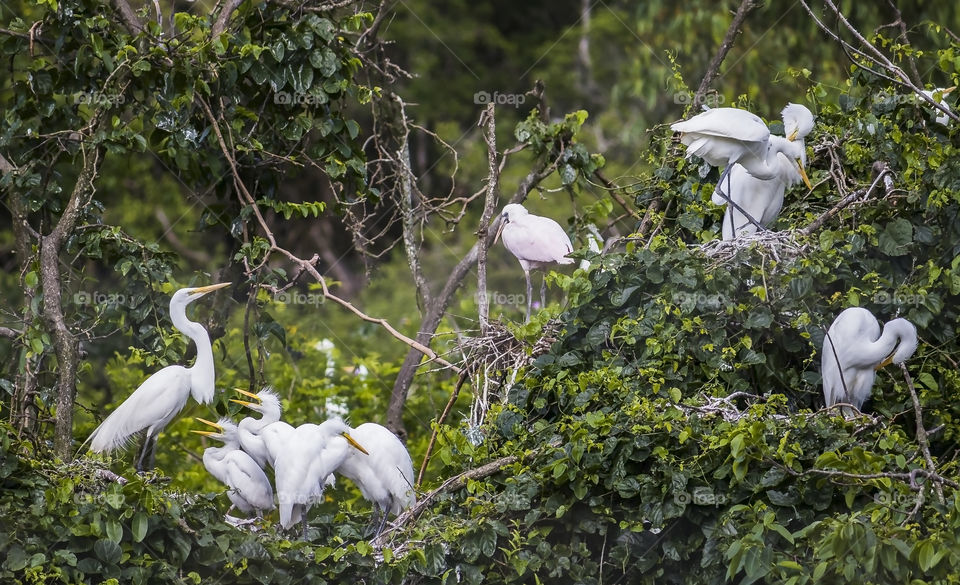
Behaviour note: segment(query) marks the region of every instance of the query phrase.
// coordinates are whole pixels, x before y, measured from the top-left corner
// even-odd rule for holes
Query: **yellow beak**
[[[212,436],[218,434],[218,433],[211,431],[210,431],[191,430],[190,432],[201,435],[206,436]]]
[[[254,400],[256,404],[261,404],[262,402],[261,398],[256,394],[237,388],[235,388],[234,391],[237,392]],[[242,402],[230,399],[233,401],[243,404],[250,404],[248,403]]]
[[[495,237],[493,244],[496,244],[499,240],[504,229],[509,220],[504,217],[501,221],[497,231]]]
[[[798,134],[799,130],[799,128],[797,128],[792,131],[789,136],[785,137],[790,141],[794,141],[796,138]]]
[[[350,436],[346,431],[340,434],[354,447],[363,453],[369,455],[369,452],[365,449]]]
[[[893,354],[891,354],[875,367],[875,370],[879,370],[886,366],[891,364],[892,362]]]
[[[231,285],[233,283],[227,282],[201,287],[197,287],[189,294],[194,295],[203,295],[208,293]]]
[[[952,87],[944,89],[940,92],[942,96],[944,96],[957,89],[957,85]]]
[[[249,408],[250,407],[258,406],[260,404],[247,401],[238,400],[234,399],[229,399],[230,402],[236,403]]]
[[[798,158],[797,163],[798,170],[804,183],[808,189],[812,190],[812,185],[807,175],[802,163]]]
[[[212,427],[216,429],[218,433],[222,433],[224,429],[218,424],[199,417],[195,417],[195,420],[199,421]],[[200,431],[203,432],[211,432],[209,431]]]

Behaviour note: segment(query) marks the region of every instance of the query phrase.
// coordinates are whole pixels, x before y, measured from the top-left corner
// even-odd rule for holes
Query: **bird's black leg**
[[[379,536],[383,531],[386,525],[389,513],[386,509],[380,509],[379,505],[375,506],[380,512],[382,514],[382,518],[380,522],[379,527],[376,533],[376,536]]]
[[[541,296],[541,309],[545,307],[546,303],[545,304],[546,284],[546,272],[542,272]]]
[[[147,455],[150,450],[150,446],[153,439],[149,434],[145,435],[141,451],[135,467],[137,472],[140,473],[145,472],[144,461]],[[148,466],[151,462],[148,460]]]
[[[526,284],[526,299],[527,303],[526,318],[526,322],[529,322],[531,314],[532,308],[532,287],[529,270],[524,269]]]

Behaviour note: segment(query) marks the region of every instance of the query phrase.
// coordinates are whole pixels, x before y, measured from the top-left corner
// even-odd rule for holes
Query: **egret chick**
[[[859,410],[871,393],[877,370],[891,363],[900,364],[913,355],[918,345],[918,338],[915,326],[906,319],[898,318],[888,322],[881,328],[876,317],[869,310],[859,307],[851,307],[841,312],[831,325],[824,339],[821,364],[825,402],[827,407],[840,403],[850,403]],[[842,407],[844,415],[850,418],[854,411],[848,407]]]
[[[526,283],[526,296],[527,304],[526,319],[529,320],[532,308],[532,288],[529,270],[545,267],[554,264],[571,264],[575,261],[567,256],[573,249],[569,236],[557,222],[549,218],[530,214],[526,208],[519,204],[507,204],[501,212],[502,221],[498,237],[502,235],[503,244],[519,261],[524,272]],[[544,279],[541,288],[541,305],[545,304],[546,284]]]
[[[248,514],[253,513],[259,517],[263,511],[274,509],[273,491],[269,481],[262,468],[245,452],[240,447],[237,425],[223,417],[217,424],[197,417],[197,420],[212,427],[217,431],[205,431],[195,430],[191,432],[219,440],[223,443],[223,447],[208,447],[203,453],[203,463],[208,472],[230,488],[227,494],[233,506]]]
[[[273,467],[278,454],[287,446],[294,427],[280,420],[282,409],[280,400],[276,393],[267,388],[255,394],[239,389],[234,390],[249,398],[249,401],[230,399],[230,401],[244,406],[262,414],[259,419],[252,417],[246,417],[238,424],[238,434],[241,447],[254,459],[261,468]]]
[[[167,366],[149,377],[97,427],[87,440],[92,451],[99,453],[112,451],[125,446],[133,434],[146,429],[144,444],[135,468],[142,472],[145,457],[152,443],[155,451],[157,436],[184,407],[190,394],[199,404],[207,404],[212,401],[215,391],[215,377],[212,347],[206,330],[201,324],[188,320],[186,316],[186,306],[207,294],[230,285],[232,283],[222,283],[203,287],[184,288],[175,292],[170,300],[169,313],[174,327],[195,342],[198,354],[192,367],[177,365]]]
[[[413,465],[409,454],[401,440],[387,428],[375,423],[363,423],[351,431],[351,436],[372,452],[367,456],[356,450],[350,450],[336,472],[351,480],[356,484],[364,498],[373,504],[373,522],[377,522],[378,515],[382,514],[375,536],[383,531],[389,515],[397,515],[416,504],[416,495],[413,486]]]
[[[295,428],[285,449],[280,453],[275,462],[275,477],[281,525],[286,530],[302,520],[304,538],[306,537],[307,513],[310,507],[322,497],[324,489],[323,480],[336,470],[353,449],[369,454],[350,434],[351,429],[341,419],[331,419],[319,424],[305,424]]]

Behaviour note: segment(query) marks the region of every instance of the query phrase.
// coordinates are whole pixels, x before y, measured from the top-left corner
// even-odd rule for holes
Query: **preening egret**
[[[775,160],[777,175],[770,179],[755,178],[740,163],[732,165],[726,185],[718,182],[712,196],[712,203],[726,206],[722,228],[722,239],[731,240],[740,235],[755,233],[758,228],[743,212],[765,227],[774,222],[782,207],[785,190],[802,181],[797,165],[781,152],[777,152]],[[768,138],[775,148],[777,143],[784,140],[793,141],[800,145],[800,165],[805,167],[806,159],[804,140],[814,126],[814,115],[804,106],[797,104],[788,104],[781,113],[784,125],[785,138],[772,135]],[[726,194],[734,204],[729,206]]]
[[[259,517],[263,511],[274,509],[273,491],[269,481],[263,470],[250,455],[241,449],[237,426],[230,419],[222,418],[217,424],[197,417],[197,420],[213,427],[217,431],[191,431],[197,434],[203,435],[223,442],[223,447],[208,447],[203,453],[203,463],[208,472],[231,489],[226,493],[233,505],[245,513],[254,513]]]
[[[567,256],[573,249],[569,236],[557,222],[549,218],[530,214],[521,204],[508,204],[501,210],[502,220],[499,234],[502,238],[505,247],[518,259],[524,272],[526,282],[527,320],[529,320],[532,307],[532,287],[530,277],[530,270],[544,267],[554,264],[570,264],[575,261]],[[541,304],[545,304],[545,291],[546,285],[544,280],[541,289]]]
[[[952,111],[944,98],[948,94],[956,89],[956,86],[948,88],[937,88],[933,90],[922,90],[922,93],[944,107],[948,111]],[[938,123],[945,126],[949,124],[951,118],[945,113],[938,111],[935,120]],[[941,99],[938,101],[935,95],[936,93],[940,93]]]
[[[351,480],[356,484],[364,498],[373,504],[373,518],[376,523],[378,515],[383,513],[376,534],[380,534],[385,526],[389,515],[397,515],[416,503],[412,460],[401,440],[387,428],[375,423],[364,423],[353,429],[350,434],[356,441],[370,450],[370,455],[365,455],[356,450],[350,450],[336,472]]]
[[[190,394],[198,403],[207,404],[213,400],[215,389],[215,379],[212,347],[207,332],[201,324],[188,320],[185,313],[187,305],[207,294],[230,285],[232,283],[222,283],[208,286],[182,289],[175,292],[170,301],[169,312],[174,327],[195,342],[197,355],[194,365],[188,368],[180,365],[167,366],[149,377],[97,427],[88,439],[91,450],[98,453],[111,451],[125,446],[133,434],[146,429],[144,445],[136,464],[137,471],[142,471],[144,459],[152,442],[154,450],[156,437],[184,407]]]
[[[273,467],[276,459],[280,452],[287,447],[294,427],[280,420],[282,409],[279,397],[270,389],[264,389],[255,394],[239,389],[234,390],[249,398],[249,401],[230,399],[231,402],[240,404],[262,414],[261,418],[247,417],[242,419],[238,426],[238,437],[242,449],[251,456],[262,469]]]
[[[742,165],[747,173],[758,179],[767,180],[776,178],[780,172],[778,155],[782,153],[788,160],[794,163],[804,183],[812,188],[803,166],[804,148],[802,144],[789,139],[771,138],[769,129],[759,117],[745,110],[736,108],[722,107],[710,109],[687,120],[671,125],[671,129],[681,133],[681,142],[687,146],[686,157],[697,155],[714,167],[726,167],[716,185],[720,185],[726,178],[727,192],[732,192],[730,174],[735,163]]]
[[[339,467],[353,448],[365,454],[370,454],[350,435],[351,429],[341,419],[330,419],[320,424],[305,424],[295,428],[288,445],[275,460],[275,479],[278,498],[281,525],[285,530],[302,520],[304,535],[306,535],[307,513],[312,504],[322,497],[324,487],[323,480]]]
[[[824,340],[821,358],[824,398],[828,407],[841,402],[850,403],[859,410],[870,394],[877,370],[891,363],[900,364],[913,355],[918,345],[917,329],[908,320],[901,318],[890,320],[881,328],[876,317],[868,310],[857,306],[843,310],[829,328]],[[844,415],[849,417],[854,413],[850,408],[843,407]]]

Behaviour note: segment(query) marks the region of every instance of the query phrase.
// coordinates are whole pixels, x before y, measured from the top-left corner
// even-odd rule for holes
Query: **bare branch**
[[[703,101],[712,83],[719,73],[719,69],[726,56],[732,47],[736,38],[739,33],[744,21],[749,13],[761,4],[755,0],[742,0],[734,17],[717,52],[712,59],[694,96],[692,102],[694,108],[698,107]]]
[[[478,291],[479,319],[481,332],[486,332],[488,326],[489,310],[489,300],[487,296],[486,275],[486,265],[490,222],[498,202],[499,169],[497,159],[495,116],[495,105],[491,102],[487,106],[480,120],[480,124],[484,126],[484,140],[487,146],[488,154],[488,173],[484,208],[481,217],[477,233],[478,239]]]
[[[932,473],[936,475],[937,471],[930,452],[926,429],[924,427],[921,407],[917,394],[907,367],[905,363],[901,363],[900,366],[910,393],[914,409],[916,428],[916,437],[928,469]],[[941,505],[945,503],[942,487],[939,483],[935,483],[934,487]]]
[[[233,13],[243,4],[244,0],[228,0],[219,13],[211,29],[211,37],[216,38],[226,30],[230,19]]]
[[[110,0],[119,13],[121,19],[130,33],[135,35],[143,31],[143,25],[130,5],[126,0]]]

